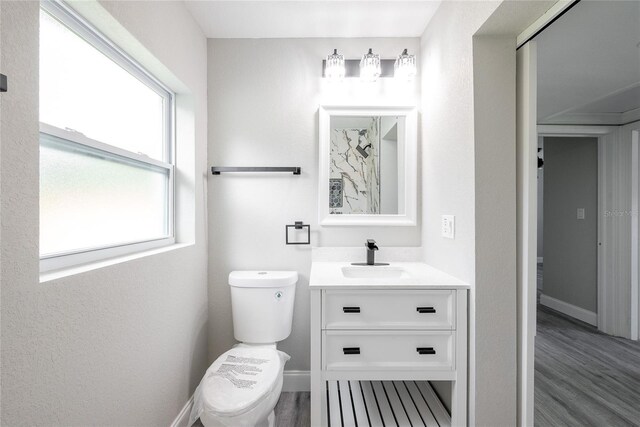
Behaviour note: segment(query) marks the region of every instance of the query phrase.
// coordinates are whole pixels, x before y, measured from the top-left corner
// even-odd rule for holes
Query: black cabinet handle
[[[433,307],[417,307],[416,309],[418,313],[424,314],[425,313],[436,313],[436,309]]]
[[[360,313],[360,307],[343,307],[343,312],[346,313]]]
[[[433,355],[437,353],[433,347],[419,347],[415,350],[421,355]]]
[[[343,348],[343,353],[346,355],[356,355],[360,354],[360,348],[358,347],[347,347]]]

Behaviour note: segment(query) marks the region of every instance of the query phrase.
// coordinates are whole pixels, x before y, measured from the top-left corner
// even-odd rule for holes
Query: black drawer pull
[[[433,355],[437,353],[433,347],[419,347],[415,350],[421,355]]]
[[[418,313],[424,314],[425,313],[436,313],[436,309],[433,307],[417,307],[416,309]]]
[[[360,354],[360,348],[358,347],[347,347],[343,348],[343,353],[346,355],[356,355]]]
[[[346,313],[360,313],[360,307],[343,307],[343,312]]]

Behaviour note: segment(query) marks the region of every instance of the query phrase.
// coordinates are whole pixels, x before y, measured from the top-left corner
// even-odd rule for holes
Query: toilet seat
[[[221,417],[235,417],[250,411],[259,405],[273,393],[281,376],[284,362],[280,352],[272,346],[252,346],[238,345],[221,355],[209,368],[202,383],[202,393],[204,410],[211,414]]]

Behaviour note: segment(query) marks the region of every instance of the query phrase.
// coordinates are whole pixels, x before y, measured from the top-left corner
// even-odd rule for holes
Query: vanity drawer
[[[455,293],[451,290],[419,290],[415,291],[407,290],[326,290],[324,294],[322,303],[323,317],[322,321],[323,329],[426,329],[449,330],[455,329]]]
[[[339,331],[323,331],[322,345],[323,353],[323,369],[330,370],[426,370],[454,370],[453,358],[455,341],[455,332],[449,331],[432,331],[428,332],[410,331]]]

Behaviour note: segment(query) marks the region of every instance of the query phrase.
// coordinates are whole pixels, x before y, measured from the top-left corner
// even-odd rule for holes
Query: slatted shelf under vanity
[[[415,427],[419,426],[434,427],[451,427],[451,417],[428,381],[341,381],[327,381],[327,412],[330,427],[350,427],[354,426],[389,427],[393,426],[404,427]]]

